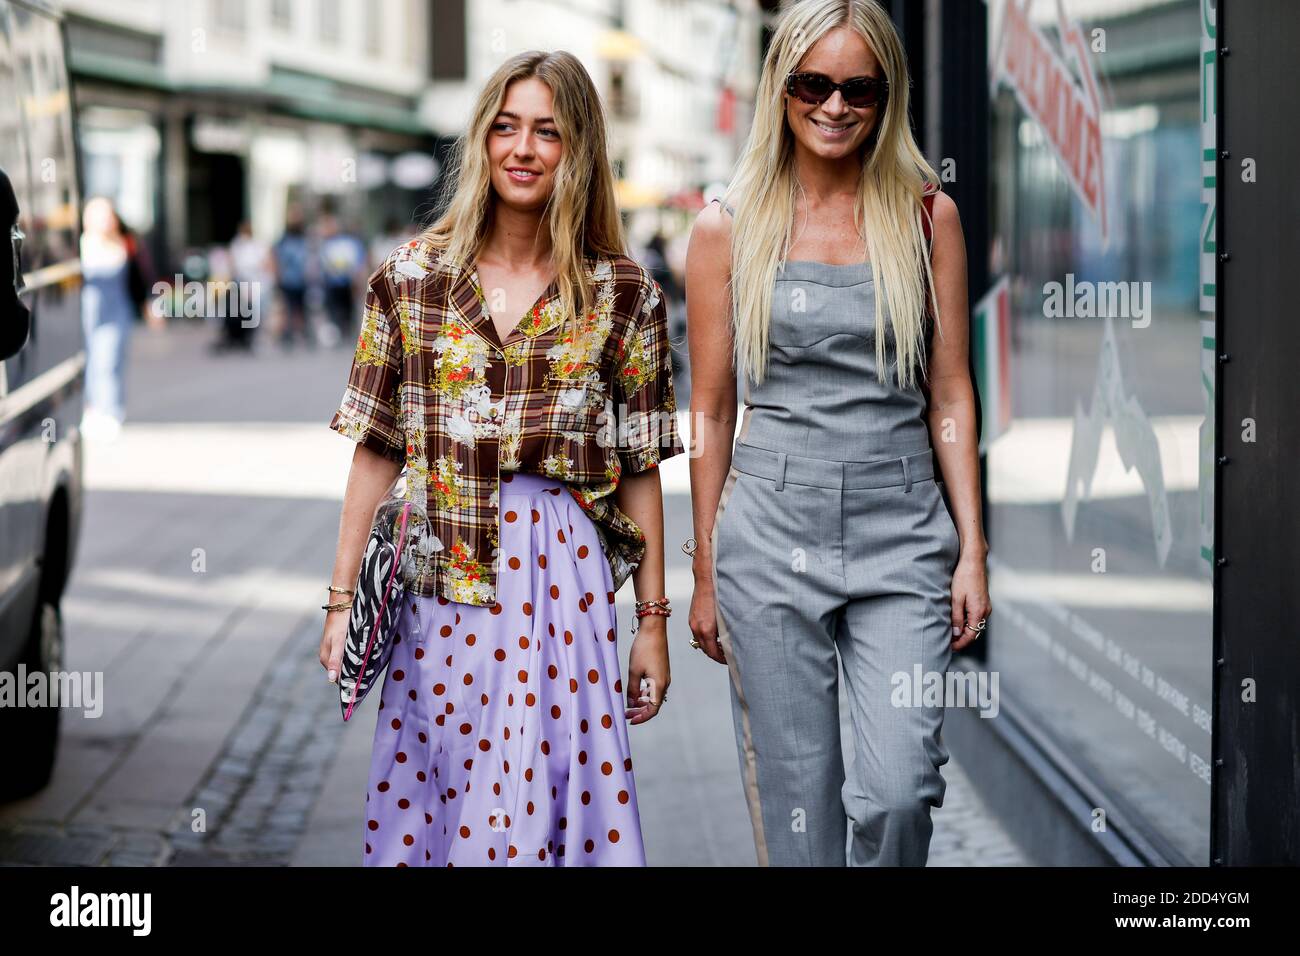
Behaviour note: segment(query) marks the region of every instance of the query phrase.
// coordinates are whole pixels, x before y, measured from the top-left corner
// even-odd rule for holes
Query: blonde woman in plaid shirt
[[[645,865],[627,727],[653,718],[664,703],[669,682],[659,461],[685,450],[677,434],[665,305],[658,286],[624,251],[599,98],[583,66],[571,54],[532,52],[507,60],[481,92],[463,140],[447,210],[427,232],[394,251],[370,278],[361,335],[345,395],[329,426],[359,442],[344,505],[333,587],[346,589],[355,578],[374,507],[404,466],[408,496],[426,507],[438,545],[405,601],[382,693],[369,775],[363,857],[366,865]],[[617,653],[614,593],[632,577],[639,620],[624,687]],[[328,611],[320,660],[335,681],[347,611]]]

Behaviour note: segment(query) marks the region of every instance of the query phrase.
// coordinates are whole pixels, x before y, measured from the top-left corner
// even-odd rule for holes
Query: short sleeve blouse
[[[495,604],[499,533],[498,497],[501,471],[533,472],[561,479],[596,525],[617,590],[644,556],[645,534],[613,501],[622,475],[642,472],[685,450],[678,432],[666,309],[662,292],[646,270],[629,257],[588,258],[585,269],[594,304],[572,332],[552,287],[504,340],[498,338],[473,270],[444,261],[441,253],[422,237],[396,249],[368,280],[362,326],[345,392],[328,426],[406,467],[408,497],[425,507],[440,548],[427,559],[414,590],[481,607]]]

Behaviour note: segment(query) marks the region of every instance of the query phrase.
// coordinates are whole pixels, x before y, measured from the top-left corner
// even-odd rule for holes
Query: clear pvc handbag
[[[401,474],[377,507],[362,559],[351,607],[339,678],[340,700],[344,721],[349,720],[355,708],[378,682],[388,663],[397,639],[403,597],[430,571],[430,555],[442,547],[431,531],[425,509],[405,496],[405,476]]]

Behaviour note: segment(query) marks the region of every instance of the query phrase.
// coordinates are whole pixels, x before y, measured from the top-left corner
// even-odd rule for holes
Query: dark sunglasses
[[[790,73],[786,81],[786,91],[801,101],[813,105],[820,105],[828,100],[836,90],[840,91],[846,104],[852,108],[861,109],[886,101],[888,93],[888,82],[885,78],[867,77],[852,78],[842,83],[833,82],[827,75],[812,72]]]

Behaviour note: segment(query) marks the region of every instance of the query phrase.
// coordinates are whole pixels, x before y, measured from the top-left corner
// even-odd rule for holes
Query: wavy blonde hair
[[[599,94],[582,63],[567,51],[526,51],[507,60],[490,77],[477,99],[466,131],[453,148],[446,211],[423,233],[448,261],[472,269],[488,235],[496,196],[491,184],[487,147],[487,135],[505,100],[507,89],[514,81],[536,77],[547,85],[552,93],[554,118],[564,148],[543,220],[549,230],[560,302],[571,332],[577,330],[576,319],[594,307],[592,291],[586,280],[584,257],[616,256],[625,253],[625,237],[615,198],[612,169],[608,159],[605,118]]]
[[[734,209],[731,240],[731,296],[736,370],[761,382],[766,374],[771,305],[776,274],[790,252],[798,186],[794,170],[794,136],[786,121],[782,97],[787,75],[797,70],[807,51],[832,29],[846,25],[859,34],[873,51],[889,84],[886,106],[864,148],[859,188],[855,206],[855,223],[864,237],[873,272],[876,317],[881,317],[881,285],[895,342],[900,387],[914,387],[917,368],[925,369],[927,291],[934,302],[933,276],[922,226],[922,196],[926,183],[938,184],[938,176],[917,147],[909,128],[908,75],[904,49],[888,13],[874,0],[799,0],[781,12],[762,68],[752,128],[725,198]],[[877,376],[885,382],[886,334],[875,335]]]

